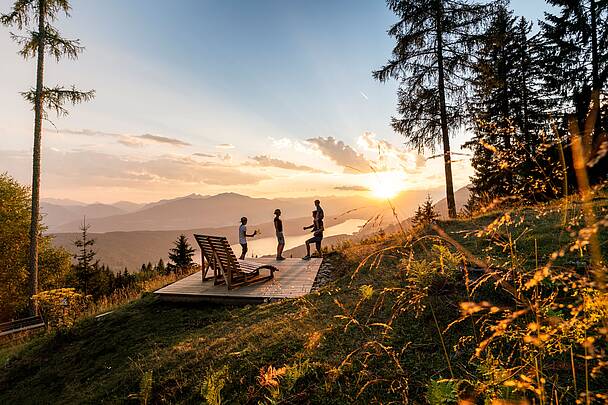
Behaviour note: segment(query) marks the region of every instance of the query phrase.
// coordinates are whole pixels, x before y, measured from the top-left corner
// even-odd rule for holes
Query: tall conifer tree
[[[462,127],[466,118],[466,102],[475,43],[474,38],[491,12],[491,6],[474,1],[458,0],[387,0],[388,7],[396,14],[399,20],[387,32],[397,40],[391,58],[385,66],[373,73],[374,77],[383,82],[393,78],[400,82],[398,93],[398,116],[392,119],[392,128],[405,136],[409,144],[419,149],[426,147],[433,148],[439,143],[443,149],[447,199],[449,216],[456,217],[456,210],[451,163],[450,131]]]
[[[92,249],[95,243],[94,239],[89,238],[88,231],[91,227],[86,222],[86,217],[81,226],[81,239],[75,241],[74,244],[78,250],[78,253],[74,256],[77,261],[75,268],[75,274],[79,285],[84,294],[86,295],[90,293],[89,284],[93,275],[98,269],[98,262],[95,261],[96,252]]]
[[[608,129],[608,0],[546,0],[557,9],[557,13],[547,13],[545,21],[541,23],[542,32],[545,39],[545,59],[547,88],[556,100],[558,110],[562,112],[563,129],[567,128],[568,116],[575,115],[579,128],[584,128],[590,105],[594,104],[600,108],[592,133],[583,133],[585,159],[592,160],[599,147],[600,135]]]
[[[178,238],[174,243],[174,247],[170,249],[168,256],[169,256],[170,262],[167,266],[167,269],[176,273],[184,271],[193,266],[194,263],[192,258],[194,255],[195,251],[190,245],[186,236],[182,234]]]
[[[68,88],[62,86],[48,87],[44,85],[45,54],[50,55],[58,61],[64,56],[70,59],[76,59],[83,49],[78,40],[70,40],[62,37],[57,29],[51,25],[62,13],[69,17],[70,5],[68,0],[16,0],[11,11],[0,16],[0,23],[27,33],[23,36],[11,33],[12,38],[21,46],[20,55],[27,59],[36,58],[36,86],[30,90],[22,93],[26,100],[33,104],[34,114],[34,131],[31,221],[30,226],[29,279],[30,291],[32,295],[36,295],[38,288],[38,249],[40,233],[39,219],[40,215],[40,177],[41,147],[43,127],[43,119],[47,119],[47,111],[52,110],[58,115],[67,115],[67,110],[62,106],[67,102],[74,104],[90,100],[94,95],[93,91],[83,92],[76,90],[73,86]],[[38,312],[34,301],[29,309],[33,313]]]
[[[472,180],[472,196],[480,205],[495,198],[517,196],[526,198],[551,197],[557,192],[550,178],[556,174],[546,170],[558,161],[552,156],[553,150],[543,154],[537,153],[547,148],[547,137],[542,129],[546,121],[546,98],[542,92],[542,62],[538,37],[530,37],[531,24],[522,17],[518,20],[505,5],[500,5],[487,30],[483,33],[475,67],[474,96],[471,105],[474,138],[467,144],[474,152],[472,163],[476,173]]]

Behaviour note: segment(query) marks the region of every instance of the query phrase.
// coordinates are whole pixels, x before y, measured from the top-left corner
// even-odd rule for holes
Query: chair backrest
[[[225,237],[206,235],[193,235],[201,248],[202,254],[213,269],[219,267],[225,275],[235,272],[237,273],[241,271],[238,261],[230,245]]]

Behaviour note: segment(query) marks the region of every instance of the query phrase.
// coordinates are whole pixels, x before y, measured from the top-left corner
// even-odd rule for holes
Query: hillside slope
[[[182,306],[164,304],[149,295],[102,318],[85,320],[69,331],[43,336],[21,347],[0,351],[0,403],[116,403],[144,398],[153,403],[201,403],[219,393],[225,403],[315,403],[341,404],[350,403],[428,402],[431,398],[451,404],[456,398],[503,399],[516,400],[536,395],[525,388],[521,391],[501,385],[517,375],[535,373],[529,363],[502,364],[503,357],[515,362],[537,349],[534,343],[520,344],[522,334],[506,335],[503,345],[481,358],[475,355],[476,339],[493,334],[485,323],[499,320],[504,307],[507,331],[517,325],[507,307],[521,308],[509,293],[471,264],[464,270],[453,246],[459,245],[480,262],[489,262],[502,283],[516,283],[511,275],[510,255],[495,242],[509,235],[517,235],[518,269],[523,278],[534,275],[535,263],[551,260],[552,252],[571,246],[571,231],[578,226],[579,205],[567,205],[565,211],[557,204],[548,207],[524,208],[505,214],[496,212],[471,220],[439,222],[440,237],[429,230],[415,236],[413,250],[403,249],[404,241],[397,235],[369,238],[357,244],[349,244],[325,257],[333,267],[333,283],[301,299],[238,308],[208,305]],[[556,336],[566,348],[562,353],[557,345],[542,354],[544,370],[562,403],[574,403],[568,341]],[[483,322],[479,311],[479,322],[460,322],[457,327],[447,327],[460,316],[458,303],[473,300],[497,305]],[[608,385],[607,374],[584,375],[581,344],[572,343],[578,381],[588,378],[589,392],[602,392]],[[585,266],[586,256],[575,252],[556,259],[562,275],[569,266]],[[562,314],[548,312],[536,319],[549,327]],[[498,222],[507,225],[488,236],[477,236],[477,230],[495,228]],[[605,200],[595,206],[604,216],[608,208]],[[585,333],[598,332],[602,318],[591,328]],[[470,278],[482,284],[470,291]],[[564,215],[570,220],[570,230],[563,227]],[[523,317],[521,325],[524,331],[531,320]],[[608,234],[601,229],[601,243],[606,243]],[[359,265],[376,252],[382,252],[364,265]],[[599,346],[605,344],[605,338],[595,334]],[[503,262],[508,264],[503,275],[499,274]]]

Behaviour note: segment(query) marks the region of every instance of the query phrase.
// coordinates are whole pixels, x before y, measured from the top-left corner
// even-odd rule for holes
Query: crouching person
[[[312,229],[311,232],[313,232],[313,237],[309,239],[305,242],[306,246],[307,254],[303,258],[303,260],[308,260],[311,258],[310,251],[310,244],[314,243],[319,256],[322,257],[321,248],[321,244],[323,237],[324,226],[323,225],[323,221],[318,214],[319,211],[315,210],[313,213],[313,224],[309,226],[302,228],[305,230]]]

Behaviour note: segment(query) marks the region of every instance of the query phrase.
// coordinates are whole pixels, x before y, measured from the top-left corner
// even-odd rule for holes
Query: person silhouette
[[[314,201],[315,208],[317,212],[317,219],[323,221],[324,219],[324,212],[320,204],[320,199],[319,201],[318,199]]]
[[[303,260],[310,260],[311,257],[310,252],[310,244],[314,243],[317,251],[320,257],[322,256],[321,249],[321,244],[323,237],[323,233],[324,229],[323,220],[319,219],[322,215],[318,210],[312,211],[313,220],[313,224],[309,226],[303,227],[304,230],[311,229],[313,233],[313,237],[309,239],[305,242],[307,253],[303,258]]]
[[[247,217],[241,217],[241,224],[239,227],[239,244],[241,245],[242,251],[241,255],[239,259],[243,261],[248,250],[247,241],[247,237],[253,237],[257,234],[257,230],[252,233],[254,234],[247,234],[247,228],[246,226],[248,221]]]
[[[281,214],[281,209],[275,209],[274,214],[275,216],[273,221],[277,238],[277,253],[276,260],[281,261],[286,259],[282,255],[283,250],[285,245],[285,240],[283,230],[283,224],[280,218]]]

